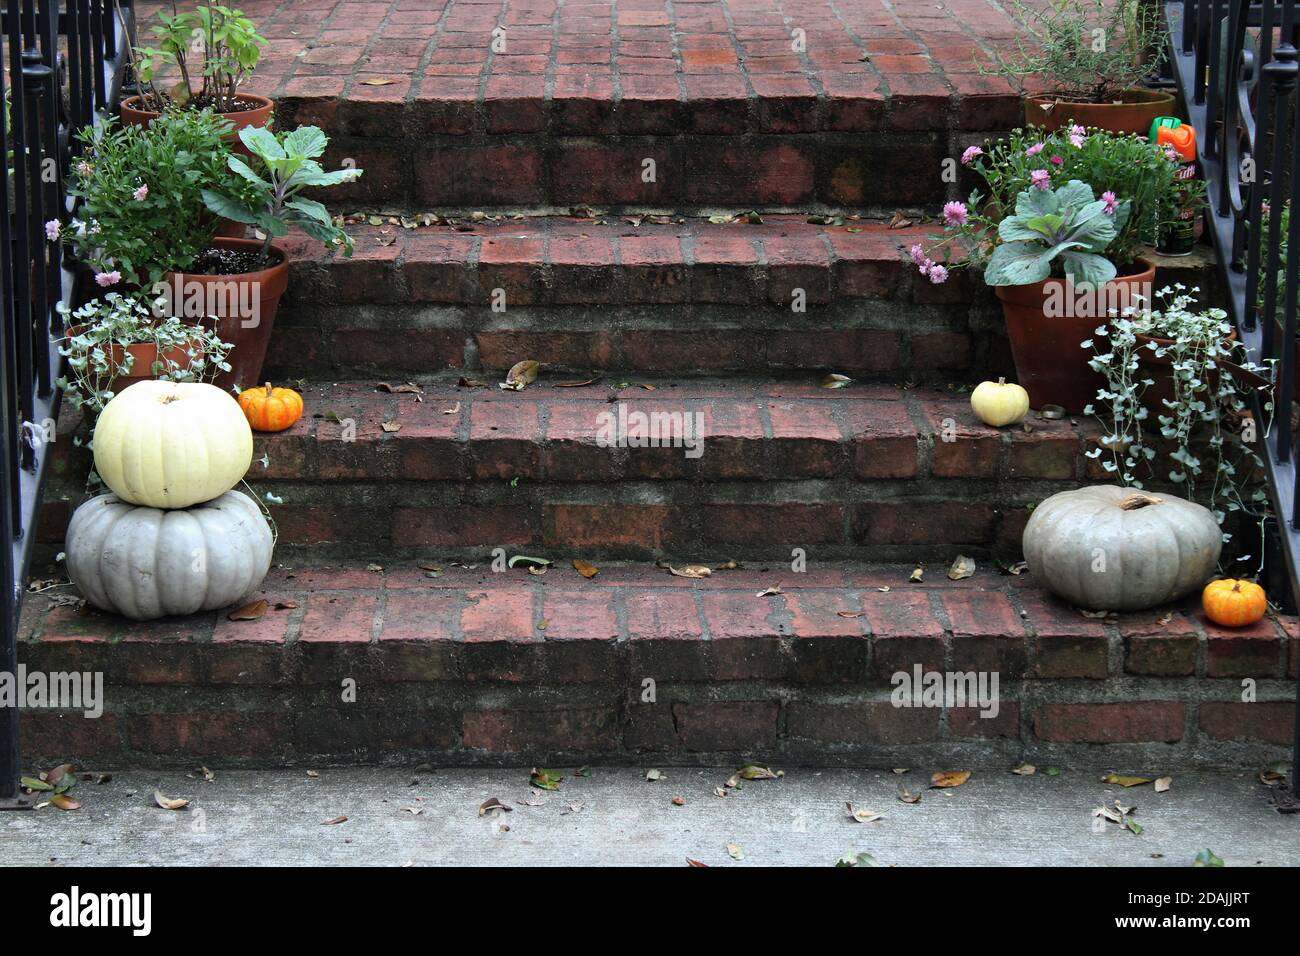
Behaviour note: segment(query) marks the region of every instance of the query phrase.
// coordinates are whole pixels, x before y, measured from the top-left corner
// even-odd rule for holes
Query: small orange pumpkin
[[[263,387],[254,387],[241,392],[238,399],[239,404],[252,428],[257,431],[268,432],[279,432],[292,427],[301,417],[303,410],[303,399],[298,393],[288,388],[274,387],[269,382]]]
[[[1221,626],[1235,628],[1248,626],[1262,620],[1267,608],[1267,598],[1264,589],[1254,582],[1244,580],[1225,579],[1212,582],[1205,587],[1202,597],[1203,608],[1209,620]]]

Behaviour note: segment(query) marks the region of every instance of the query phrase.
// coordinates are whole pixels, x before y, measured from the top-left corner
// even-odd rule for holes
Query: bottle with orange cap
[[[1179,167],[1176,173],[1172,202],[1160,211],[1160,220],[1158,224],[1156,251],[1165,256],[1184,256],[1192,254],[1196,239],[1196,219],[1203,193],[1203,187],[1196,178],[1196,129],[1175,117],[1163,116],[1155,119],[1150,128],[1149,141],[1163,146],[1172,157],[1176,157]]]

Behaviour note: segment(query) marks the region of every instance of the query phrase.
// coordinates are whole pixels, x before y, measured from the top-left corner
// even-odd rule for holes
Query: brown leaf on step
[[[948,572],[949,579],[955,581],[961,580],[973,576],[976,570],[976,565],[974,559],[964,555],[959,555],[954,561]]]
[[[580,559],[573,559],[572,564],[575,570],[583,577],[589,579],[595,576],[599,573],[599,568],[595,565]]]
[[[58,809],[65,811],[70,811],[80,809],[82,805],[77,799],[66,793],[58,793],[50,798],[49,803]]]
[[[854,380],[847,376],[836,373],[830,373],[824,377],[821,382],[820,387],[828,389],[835,389],[847,387]]]
[[[896,211],[892,217],[888,224],[888,228],[893,229],[900,229],[907,228],[914,225],[914,221],[906,216],[900,211]]]
[[[1110,612],[1104,610],[1100,611],[1090,611],[1081,609],[1080,612],[1083,617],[1091,619],[1102,619],[1108,616]]]
[[[944,772],[937,772],[932,775],[930,784],[931,788],[944,789],[959,787],[968,781],[971,776],[972,771],[948,771]]]
[[[382,573],[385,569],[382,564],[374,563],[367,564],[366,570],[373,573]]]
[[[853,619],[862,617],[864,612],[842,611],[837,612],[837,616],[844,618],[849,618]]]
[[[320,825],[325,826],[329,826],[338,825],[347,822],[348,818],[346,815],[341,815],[326,821],[322,821]]]
[[[269,607],[268,600],[260,599],[230,612],[227,616],[228,620],[235,621],[256,620],[265,615]]]
[[[75,770],[73,764],[66,763],[57,766],[44,775],[44,781],[58,790],[66,789],[75,782]],[[66,786],[59,787],[68,777]]]
[[[686,578],[699,579],[709,577],[712,572],[707,566],[699,565],[686,565],[679,569],[669,565],[667,568],[671,575]]]
[[[599,379],[587,379],[589,380],[555,383],[554,387],[561,388],[575,388],[588,386],[595,383]]]
[[[457,402],[454,406],[443,410],[441,414],[448,415],[454,415],[460,412],[461,407],[461,403]]]
[[[374,86],[385,86],[394,84],[396,81],[392,79],[380,78],[373,78],[360,81],[361,85]]]
[[[180,798],[169,798],[163,795],[160,790],[155,789],[153,796],[155,804],[160,808],[173,811],[185,809],[189,804],[188,799]]]
[[[490,797],[481,804],[478,809],[478,814],[480,817],[492,812],[512,812],[514,807],[505,804],[496,797]]]
[[[521,390],[536,381],[541,366],[537,361],[529,360],[524,360],[515,364],[508,372],[505,382],[501,383],[500,387],[505,390]]]
[[[1156,623],[1161,626],[1167,626],[1173,620],[1173,612],[1171,611],[1157,619]]]
[[[776,586],[769,587],[764,590],[757,593],[756,596],[761,598],[762,597],[780,595],[784,593],[781,588],[779,582]]]
[[[696,868],[708,868],[708,864],[702,862],[691,858],[686,858],[686,862],[689,867]]]
[[[649,391],[653,391],[657,389],[657,386],[650,384],[641,383],[636,387]]]
[[[1106,775],[1102,778],[1102,782],[1108,784],[1121,786],[1127,788],[1144,785],[1152,782],[1151,778],[1121,775],[1111,772]]]
[[[549,569],[545,566],[535,566],[531,565],[527,567],[527,573],[534,576],[541,576],[546,574]]]
[[[733,559],[729,559],[729,560],[718,565],[713,570],[731,570],[738,569],[742,566],[738,562]]]
[[[1022,763],[1011,770],[1011,773],[1022,776],[1027,776],[1034,775],[1037,770],[1036,766],[1028,763]]]
[[[283,601],[275,603],[275,609],[280,610],[290,610],[298,608],[299,605],[294,601]]]
[[[1166,777],[1157,778],[1154,782],[1154,792],[1161,793],[1169,791],[1172,785],[1173,777],[1166,776]]]
[[[382,430],[387,433],[394,433],[400,431],[401,427],[402,427],[400,422],[391,420],[382,422],[381,425]]]
[[[922,793],[913,794],[900,781],[898,784],[898,799],[905,804],[915,804],[920,802],[922,798]]]
[[[909,577],[909,582],[914,583],[923,583],[923,576],[924,572],[922,567],[916,566]]]
[[[463,377],[458,379],[458,387],[474,388],[487,387],[488,383],[485,381]]]
[[[672,798],[672,804],[679,807],[683,806],[687,803],[684,798],[680,796],[676,796]]]

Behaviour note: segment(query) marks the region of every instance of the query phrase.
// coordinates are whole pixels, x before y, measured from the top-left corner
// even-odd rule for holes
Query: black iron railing
[[[1297,479],[1298,451],[1291,426],[1297,383],[1297,297],[1300,292],[1300,215],[1288,215],[1300,181],[1300,99],[1297,95],[1300,2],[1294,0],[1179,0],[1165,4],[1172,35],[1172,68],[1190,121],[1198,132],[1199,161],[1207,182],[1210,208],[1207,218],[1230,297],[1230,312],[1253,362],[1273,361],[1277,370],[1272,413],[1265,418],[1263,407],[1255,407],[1256,421],[1272,422],[1263,439],[1267,446],[1263,454],[1293,591],[1300,591],[1300,483]],[[1297,707],[1292,792],[1300,767],[1300,703]]]
[[[58,244],[47,235],[47,224],[68,225],[63,182],[77,146],[71,131],[85,126],[114,102],[121,79],[125,39],[110,0],[6,0],[0,25],[0,86],[6,117],[0,132],[0,153],[5,157],[6,173],[0,196],[0,452],[0,614],[0,672],[16,673],[16,644],[23,589],[32,549],[35,522],[59,397],[55,383],[59,359],[54,343],[62,328],[56,308],[68,287]],[[18,785],[19,758],[18,709],[6,706],[0,709],[0,806],[22,805]],[[129,2],[124,4],[126,23],[130,24]]]

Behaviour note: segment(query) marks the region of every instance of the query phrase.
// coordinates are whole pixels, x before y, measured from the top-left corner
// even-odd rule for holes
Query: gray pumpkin
[[[259,586],[269,569],[273,545],[272,533],[256,501],[232,490],[211,501],[185,509],[163,510],[129,504],[110,494],[91,499],[77,508],[68,527],[65,550],[69,578],[93,606],[139,621],[216,609],[232,604]]]
[[[1215,572],[1222,545],[1222,533],[1210,510],[1178,497],[1113,486],[1095,486],[1054,494],[1035,508],[1023,532],[1023,550],[1030,570],[1054,593],[1082,608],[1117,611],[1137,611],[1159,606],[1182,597],[1203,586]]]

